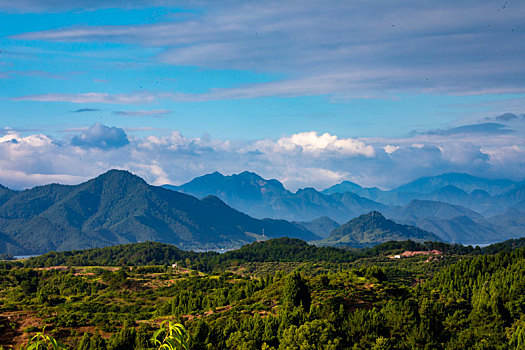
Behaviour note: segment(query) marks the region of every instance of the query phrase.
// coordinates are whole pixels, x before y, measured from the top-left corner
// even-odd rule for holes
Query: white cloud
[[[359,140],[349,138],[345,139],[339,139],[337,136],[326,133],[319,135],[313,131],[294,134],[289,137],[280,138],[277,142],[278,147],[285,151],[292,151],[299,147],[304,152],[318,154],[324,152],[331,151],[345,155],[363,155],[369,157],[374,156],[374,148]]]
[[[400,148],[399,146],[389,145],[387,145],[382,148],[384,149],[386,153],[390,154],[394,152]]]
[[[453,136],[433,135],[416,135],[412,138],[383,140],[341,138],[335,135],[304,132],[273,139],[235,141],[215,139],[206,136],[195,138],[186,137],[177,131],[141,137],[125,136],[129,143],[124,147],[100,147],[101,142],[111,140],[111,128],[101,125],[97,125],[84,129],[78,129],[77,134],[65,139],[55,139],[45,135],[35,134],[23,136],[9,129],[0,139],[0,183],[12,188],[23,188],[52,182],[69,183],[79,183],[112,168],[127,169],[145,178],[149,183],[158,185],[164,183],[181,184],[197,176],[216,171],[226,174],[238,173],[246,170],[255,172],[266,178],[276,178],[284,182],[286,187],[292,190],[308,186],[323,188],[343,180],[353,180],[364,186],[394,187],[419,177],[454,171],[468,173],[479,176],[521,179],[525,178],[525,151],[522,138],[514,134],[457,139]],[[87,144],[81,146],[76,143],[82,136]],[[117,143],[124,139],[116,137]]]
[[[40,147],[48,145],[53,141],[47,136],[41,134],[37,134],[31,135],[24,137],[21,136],[17,133],[13,131],[8,131],[8,133],[0,138],[0,143],[10,143],[16,145],[20,144],[23,145],[28,145],[34,147]]]

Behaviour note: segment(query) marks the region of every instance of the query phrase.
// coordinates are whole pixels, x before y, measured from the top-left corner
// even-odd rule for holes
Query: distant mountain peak
[[[382,213],[376,210],[373,210],[368,213],[363,214],[352,220],[360,219],[367,220],[367,219],[372,220],[379,220],[377,221],[387,220],[383,215]]]
[[[134,174],[127,170],[115,169],[111,169],[103,173],[98,176],[94,178],[97,179],[103,179],[115,177],[125,178],[129,178],[138,179],[144,181],[142,178]]]
[[[216,205],[227,206],[221,199],[214,195],[209,195],[201,199],[201,201],[206,203]]]
[[[232,176],[236,175],[242,177],[255,178],[260,179],[264,179],[261,176],[254,172],[246,171],[240,172],[242,173],[232,175]]]
[[[312,187],[303,187],[305,188],[301,188],[296,191],[296,194],[307,193],[318,193],[316,189]]]
[[[363,187],[353,182],[346,180],[338,184],[332,186],[322,191],[322,193],[327,194],[332,194],[337,192],[341,193],[348,192],[354,192],[358,191],[363,190]]]
[[[467,192],[456,186],[452,185],[447,185],[431,193],[449,193],[465,195],[467,194]]]
[[[105,186],[114,187],[144,186],[148,185],[146,181],[140,177],[126,170],[112,169],[87,182],[101,183]]]
[[[394,191],[401,192],[430,193],[450,185],[454,186],[468,192],[477,189],[485,190],[492,195],[500,193],[506,190],[515,184],[515,181],[504,179],[488,179],[479,177],[464,173],[453,172],[432,176],[422,177],[399,187]]]
[[[341,183],[343,184],[356,187],[359,188],[363,188],[362,186],[356,183],[351,181],[346,180]]]

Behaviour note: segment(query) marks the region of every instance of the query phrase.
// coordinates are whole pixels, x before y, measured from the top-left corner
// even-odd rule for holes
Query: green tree
[[[189,350],[189,334],[186,330],[182,324],[176,323],[174,324],[169,321],[163,321],[159,329],[153,334],[152,340],[154,344],[158,350]]]
[[[66,349],[65,345],[61,343],[51,336],[46,334],[45,333],[45,326],[44,330],[35,334],[29,341],[28,345],[23,349],[28,350],[64,350]]]
[[[338,349],[341,339],[337,337],[334,327],[325,320],[315,320],[311,322],[307,322],[299,327],[293,325],[284,331],[282,339],[278,349],[282,350],[334,350]]]
[[[309,312],[310,307],[311,303],[311,296],[307,281],[303,278],[299,272],[295,271],[286,277],[283,289],[283,301],[286,306],[302,306],[305,312]]]

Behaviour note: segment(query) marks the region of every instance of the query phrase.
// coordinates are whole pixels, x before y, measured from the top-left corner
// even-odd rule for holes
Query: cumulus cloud
[[[9,143],[17,145],[26,145],[34,147],[40,147],[48,145],[52,143],[52,140],[48,137],[44,135],[40,134],[36,134],[23,137],[14,131],[7,130],[7,133],[0,138],[0,143]]]
[[[384,149],[386,153],[390,154],[394,152],[400,148],[399,146],[389,145],[389,144],[383,147],[383,149]]]
[[[302,152],[317,154],[328,152],[332,152],[339,153],[343,155],[363,155],[369,157],[374,156],[374,148],[359,140],[350,138],[342,139],[335,135],[331,135],[327,133],[320,135],[317,132],[313,131],[294,134],[289,137],[280,138],[275,145],[279,149],[285,152],[293,151],[299,148]]]
[[[419,177],[449,172],[463,172],[485,177],[523,179],[525,175],[525,150],[521,136],[515,134],[483,135],[459,138],[455,135],[418,135],[402,139],[355,139],[314,132],[305,132],[284,136],[278,139],[246,140],[222,140],[209,137],[187,137],[176,131],[139,136],[129,136],[120,128],[96,124],[84,130],[75,131],[76,135],[60,139],[36,133],[23,135],[6,128],[0,136],[0,183],[13,188],[21,188],[53,182],[78,183],[112,168],[127,169],[143,177],[151,184],[160,185],[166,183],[181,184],[197,176],[216,171],[226,174],[238,173],[246,170],[255,172],[266,178],[276,178],[281,181],[291,190],[309,186],[323,188],[345,180],[350,180],[365,186],[378,186],[382,188],[391,188]]]
[[[123,129],[116,127],[108,127],[99,123],[97,123],[92,126],[78,135],[73,137],[71,140],[71,145],[82,147],[93,147],[103,149],[123,147],[129,143],[128,137]]]

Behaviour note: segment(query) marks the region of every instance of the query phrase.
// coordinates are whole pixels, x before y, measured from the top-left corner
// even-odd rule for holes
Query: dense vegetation
[[[73,252],[52,253],[23,262],[9,261],[0,263],[0,343],[5,347],[20,346],[46,325],[46,331],[71,349],[149,349],[155,347],[150,339],[165,319],[183,323],[190,333],[189,349],[501,349],[521,349],[525,339],[525,238],[480,249],[440,243],[391,242],[369,249],[351,250],[317,247],[290,238],[256,243],[224,254],[186,252],[169,245],[149,243]],[[407,249],[414,250],[440,249],[445,255],[437,256],[424,255],[401,259],[389,258]]]
[[[196,253],[192,251],[184,251],[172,245],[155,242],[148,242],[82,250],[59,252],[50,252],[46,254],[28,259],[24,263],[25,267],[73,266],[125,266],[168,265],[179,263],[185,267],[190,267],[205,272],[211,272],[232,263],[247,262],[327,262],[338,263],[351,262],[359,258],[370,257],[396,253],[408,250],[417,251],[427,251],[436,249],[446,254],[465,255],[494,254],[503,251],[511,251],[525,246],[525,238],[509,240],[482,248],[441,242],[392,241],[383,243],[370,248],[352,249],[318,246],[308,244],[304,241],[297,239],[285,237],[261,242],[255,242],[244,246],[239,249],[226,252],[222,254],[211,252]]]

